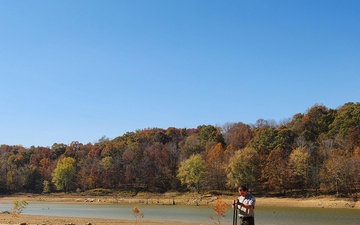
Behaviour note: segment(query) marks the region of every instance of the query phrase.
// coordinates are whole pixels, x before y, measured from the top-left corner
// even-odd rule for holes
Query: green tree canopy
[[[353,150],[354,147],[360,145],[360,103],[346,103],[345,105],[338,109],[335,119],[330,126],[330,130],[329,134],[336,139],[338,143],[341,147],[345,147],[349,150]]]
[[[194,154],[196,155],[191,155],[189,159],[185,161],[181,162],[178,172],[177,176],[180,180],[182,184],[186,184],[188,188],[195,188],[199,193],[202,186],[203,187],[205,184],[207,176],[207,169],[205,160],[202,158],[200,154]]]
[[[307,181],[307,176],[309,168],[309,161],[310,155],[306,148],[302,147],[298,147],[292,151],[289,157],[289,160],[291,168],[296,179],[297,180],[300,187],[303,188]]]
[[[228,186],[233,187],[237,187],[242,184],[245,184],[250,187],[254,187],[256,182],[258,178],[258,164],[259,156],[256,150],[249,148],[244,148],[246,149],[236,151],[235,155],[230,158],[230,162],[226,170],[227,170]]]
[[[69,157],[65,157],[65,158],[59,160],[55,169],[53,173],[53,178],[52,180],[58,190],[62,190],[66,192],[73,189],[75,184],[76,173],[76,169],[75,164],[76,162],[74,158]]]

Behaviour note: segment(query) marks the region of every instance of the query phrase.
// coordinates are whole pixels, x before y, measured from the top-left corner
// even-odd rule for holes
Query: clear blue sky
[[[70,144],[73,140],[83,143],[94,143],[103,136],[112,139],[127,132],[147,128],[193,128],[199,125],[223,125],[228,122],[254,123],[259,119],[280,121],[299,113],[303,113],[315,104],[321,104],[334,109],[348,102],[360,102],[360,1],[262,0],[225,0],[61,0],[56,1],[36,0],[29,1],[11,0],[0,0],[0,103],[0,144],[31,146],[50,146],[54,143]]]

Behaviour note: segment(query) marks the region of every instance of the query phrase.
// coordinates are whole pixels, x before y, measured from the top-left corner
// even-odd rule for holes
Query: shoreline
[[[31,215],[23,214],[16,218],[12,218],[10,214],[3,215],[5,214],[0,214],[0,225],[18,225],[22,223],[26,223],[26,225],[62,225],[66,224],[83,225],[120,225],[118,224],[125,225],[143,224],[150,225],[162,225],[169,224],[169,221],[155,221],[143,219],[138,219],[137,223],[134,217],[134,220],[117,219],[95,218],[71,217],[48,216],[40,215]],[[171,221],[171,225],[199,225],[198,223]],[[205,222],[203,224],[210,224],[212,223]]]
[[[56,193],[58,194],[23,194],[4,196],[0,196],[0,203],[11,203],[16,200],[24,200],[30,203],[51,203],[74,204],[115,204],[132,205],[132,206],[144,204],[151,205],[187,205],[192,206],[196,205],[201,206],[214,206],[218,197],[212,195],[184,194],[186,195],[168,194],[153,194],[143,193],[138,196],[130,197],[98,196]],[[21,214],[18,218],[14,218],[9,214],[0,212],[0,225],[19,224],[24,222],[28,225],[62,225],[66,224],[87,225],[128,225],[133,224],[162,225],[169,224],[169,221],[152,221],[145,218],[140,218],[136,223],[135,218],[133,220],[119,219],[93,218],[67,217],[27,215],[26,213]],[[256,205],[262,207],[301,207],[324,208],[340,208],[360,210],[360,203],[347,198],[337,198],[329,196],[317,196],[319,197],[299,198],[286,198],[264,197],[257,197],[257,201]],[[236,196],[221,196],[220,198],[230,207]],[[171,221],[171,225],[199,225],[199,223]],[[214,224],[210,221],[204,221],[203,225]]]
[[[98,204],[122,204],[129,205],[134,204],[139,205],[143,204],[150,205],[167,205],[210,206],[214,206],[218,198],[224,201],[229,207],[237,196],[227,196],[203,195],[191,193],[179,195],[180,194],[151,194],[145,193],[132,197],[97,196],[78,194],[67,194],[59,193],[57,194],[22,194],[3,196],[0,195],[0,203],[11,203],[16,200],[24,200],[30,203],[34,203],[38,202],[45,203],[47,202],[52,203],[65,203],[70,204],[75,203]],[[256,197],[256,201],[256,206],[272,207],[270,206],[279,207],[303,207],[326,208],[347,208],[360,209],[360,202],[349,198],[338,198],[330,196],[322,196],[303,198],[275,197]]]

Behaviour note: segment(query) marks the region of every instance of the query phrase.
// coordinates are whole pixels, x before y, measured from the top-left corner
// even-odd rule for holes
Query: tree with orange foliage
[[[206,159],[208,171],[208,175],[209,177],[208,181],[211,189],[221,190],[225,188],[226,180],[225,161],[224,148],[223,148],[221,143],[219,143],[208,150],[207,149],[206,155]]]
[[[137,206],[134,206],[132,210],[133,212],[133,214],[135,218],[135,224],[137,224],[138,220],[144,217],[144,215]]]
[[[215,218],[213,214],[212,214],[209,216],[212,221],[213,219],[214,224],[219,225],[220,225],[222,220],[225,218],[225,214],[227,209],[227,206],[225,202],[219,197],[216,201],[216,203],[213,209],[216,215],[215,214]]]

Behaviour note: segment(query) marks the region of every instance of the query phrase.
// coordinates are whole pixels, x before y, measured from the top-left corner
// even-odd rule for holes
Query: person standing
[[[236,205],[238,207],[239,211],[239,216],[241,220],[241,225],[254,225],[254,211],[255,207],[256,199],[253,195],[248,192],[248,188],[246,186],[242,186],[238,188],[238,190],[240,195],[238,199],[238,201]]]

